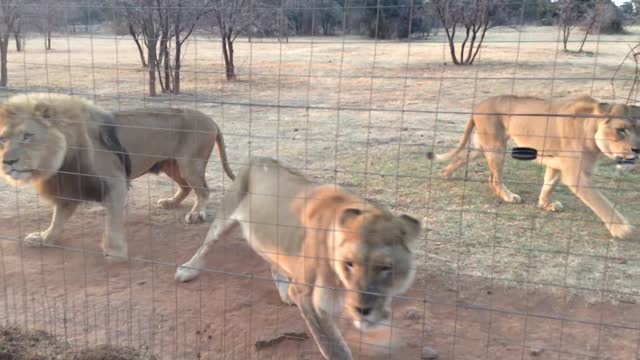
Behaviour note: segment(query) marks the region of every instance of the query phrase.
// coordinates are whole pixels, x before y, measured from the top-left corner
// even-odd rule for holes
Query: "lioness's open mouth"
[[[636,163],[637,157],[634,157],[630,158],[618,158],[617,160],[617,164],[620,165],[632,165]]]
[[[33,171],[31,170],[24,170],[8,169],[4,169],[4,172],[11,177],[15,179],[23,178],[27,177],[31,175]]]

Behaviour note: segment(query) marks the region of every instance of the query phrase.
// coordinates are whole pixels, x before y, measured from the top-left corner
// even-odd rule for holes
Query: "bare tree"
[[[504,13],[505,5],[501,0],[433,0],[430,2],[436,17],[440,20],[448,40],[451,58],[453,63],[457,65],[469,65],[473,64],[483,43],[486,33],[492,28],[505,21],[506,17]],[[456,37],[458,29],[463,29],[464,35],[458,54],[456,47]]]
[[[14,37],[16,50],[17,52],[21,52],[23,50],[24,46],[24,39],[23,39],[21,30],[22,30],[21,22],[21,18],[18,18],[15,25]]]
[[[160,90],[164,93],[180,93],[180,76],[183,44],[192,34],[197,24],[204,15],[208,0],[122,0],[128,31],[135,43],[139,53],[142,66],[147,68],[149,80],[149,96],[156,96],[156,82],[160,84]],[[146,48],[146,56],[143,48]]]
[[[605,15],[606,9],[603,3],[597,3],[585,13],[583,22],[584,34],[581,44],[577,53],[582,53],[584,46],[589,34],[594,31],[598,24],[598,18]],[[565,44],[565,51],[566,49],[566,42]]]
[[[200,7],[195,6],[194,2],[189,3],[187,0],[178,0],[177,5],[172,12],[171,16],[173,27],[173,34],[175,46],[174,50],[173,71],[173,85],[172,92],[176,93],[180,93],[180,75],[182,55],[182,47],[186,40],[191,36],[197,25],[204,15],[208,3],[206,0]]]
[[[142,41],[147,51],[146,58],[146,65],[148,76],[148,87],[150,96],[156,96],[156,71],[158,67],[158,62],[157,47],[160,36],[160,29],[158,15],[156,10],[157,4],[161,0],[122,0],[121,4],[124,10],[124,15],[129,23],[130,29],[135,29],[130,32],[137,44],[140,50],[139,38],[133,34],[138,34],[142,36]],[[141,61],[145,66],[145,59],[141,54]]]
[[[556,22],[562,32],[563,50],[568,52],[568,43],[571,33],[583,18],[586,9],[585,6],[585,2],[580,0],[559,0],[557,5]]]
[[[0,0],[0,86],[7,87],[8,81],[7,60],[9,40],[11,36],[15,33],[17,23],[19,20],[21,12],[21,7],[20,9],[21,1],[19,0]]]
[[[226,80],[236,80],[237,76],[235,71],[234,56],[234,42],[240,34],[241,34],[256,22],[260,12],[252,9],[252,0],[212,0],[207,12],[210,16],[209,26],[212,30],[217,31],[221,39],[222,51],[225,67]]]

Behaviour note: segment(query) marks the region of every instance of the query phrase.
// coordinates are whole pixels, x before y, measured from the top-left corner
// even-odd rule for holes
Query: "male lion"
[[[601,103],[588,96],[549,102],[534,97],[498,96],[486,99],[477,105],[467,125],[457,148],[445,154],[437,155],[431,152],[427,153],[428,158],[437,161],[456,159],[445,168],[443,176],[448,177],[469,160],[484,155],[488,162],[490,170],[489,182],[494,192],[505,202],[521,203],[521,198],[507,189],[503,182],[503,165],[507,141],[510,137],[518,146],[538,149],[537,163],[546,166],[543,186],[539,197],[538,206],[548,211],[562,211],[562,203],[550,200],[550,195],[559,180],[571,189],[585,204],[589,206],[606,225],[611,235],[618,238],[630,238],[635,229],[593,185],[592,176],[597,160],[605,156],[622,164],[634,164],[638,155],[639,131],[636,118],[640,113],[637,107],[618,104]],[[467,151],[463,152],[463,147],[470,142]],[[477,131],[471,136],[474,126]]]
[[[200,111],[165,108],[122,111],[110,114],[84,99],[65,95],[43,94],[28,94],[11,97],[6,105],[0,109],[0,154],[2,158],[4,178],[13,183],[33,183],[42,196],[54,202],[54,213],[50,227],[41,233],[30,233],[24,240],[29,246],[52,244],[62,231],[65,222],[73,213],[80,201],[101,201],[107,209],[107,227],[103,244],[105,255],[127,258],[127,250],[124,231],[125,206],[127,191],[127,182],[148,173],[164,172],[179,184],[179,190],[172,198],[160,200],[157,204],[164,208],[177,207],[194,187],[198,199],[185,219],[187,223],[198,223],[206,218],[205,208],[209,192],[205,180],[205,168],[213,147],[217,144],[224,170],[230,178],[234,177],[227,160],[223,137],[217,125]]]
[[[185,216],[185,223],[190,224],[200,223],[206,219],[206,203],[209,196],[209,192],[205,178],[206,167],[213,148],[217,146],[223,168],[229,178],[233,180],[235,176],[229,166],[223,136],[218,126],[210,117],[199,111],[187,109],[162,108],[138,109],[114,112],[114,124],[119,127],[118,137],[131,156],[131,180],[148,173],[156,173],[163,172],[177,183],[179,188],[172,198],[158,200],[158,206],[167,209],[175,208],[186,198],[192,189],[196,192],[197,199],[192,208]]]
[[[333,185],[316,185],[272,159],[254,158],[240,173],[225,195],[216,219],[212,225],[203,244],[192,258],[177,270],[176,279],[182,282],[194,279],[205,264],[205,256],[211,249],[214,242],[240,224],[244,237],[255,251],[271,264],[272,275],[283,302],[296,304],[322,353],[326,359],[351,359],[351,352],[332,318],[333,314],[344,308],[360,329],[367,330],[389,320],[392,296],[402,293],[412,284],[415,273],[413,245],[420,232],[420,222],[407,215],[394,216],[386,210],[370,204]]]
[[[25,244],[36,246],[51,243],[61,233],[64,223],[73,213],[80,201],[94,201],[102,203],[106,209],[107,219],[102,245],[105,256],[127,257],[127,247],[124,230],[125,208],[128,185],[127,178],[131,171],[131,163],[126,150],[120,143],[110,114],[82,99],[65,95],[29,94],[12,96],[0,110],[0,156],[3,162],[2,173],[5,179],[14,184],[33,184],[39,193],[54,204],[53,216],[49,228],[40,233],[31,233],[25,237]]]

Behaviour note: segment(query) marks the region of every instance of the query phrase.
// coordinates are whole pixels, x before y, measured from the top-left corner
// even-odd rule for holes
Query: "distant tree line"
[[[72,32],[85,31],[97,24],[110,22],[116,34],[130,37],[136,46],[142,66],[148,74],[148,91],[152,96],[158,93],[179,93],[184,42],[195,32],[217,36],[224,64],[226,80],[237,79],[234,57],[236,38],[245,36],[252,40],[258,38],[276,38],[280,41],[286,41],[293,36],[321,36],[352,35],[380,39],[428,38],[436,31],[442,32],[448,44],[451,61],[457,65],[469,65],[474,63],[488,32],[497,26],[543,25],[559,27],[564,50],[582,52],[589,34],[622,32],[624,23],[640,18],[640,0],[628,1],[618,8],[611,0],[114,0],[106,2],[99,0],[68,0],[64,1],[32,0],[0,0],[0,86],[7,86],[6,64],[10,41],[15,41],[16,51],[22,51],[25,45],[24,38],[28,33],[41,35],[45,49],[52,49],[52,37],[57,32]],[[577,46],[570,50],[569,41],[575,29],[582,30]]]

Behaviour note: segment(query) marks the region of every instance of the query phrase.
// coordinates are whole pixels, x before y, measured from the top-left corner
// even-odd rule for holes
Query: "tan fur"
[[[124,214],[127,191],[127,181],[123,163],[103,139],[109,137],[102,126],[111,122],[111,115],[89,102],[79,98],[63,95],[41,94],[25,94],[11,97],[0,111],[0,156],[2,160],[2,176],[10,182],[19,185],[32,184],[42,196],[54,204],[54,212],[50,227],[42,232],[29,234],[25,239],[26,245],[39,246],[52,243],[61,232],[65,222],[73,213],[80,201],[97,201],[103,204],[107,211],[106,227],[102,244],[105,255],[116,257],[127,257],[127,248],[124,227]]]
[[[562,211],[562,203],[550,200],[550,194],[560,180],[571,189],[585,204],[591,208],[606,225],[612,236],[619,238],[630,238],[633,233],[633,227],[593,185],[592,180],[593,170],[598,160],[604,157],[619,161],[635,162],[638,152],[639,130],[636,119],[640,113],[637,107],[618,104],[601,103],[588,96],[551,102],[532,97],[498,96],[484,100],[477,105],[458,146],[448,153],[439,155],[428,153],[427,157],[436,161],[452,161],[444,171],[444,177],[449,176],[468,161],[484,154],[490,169],[490,184],[494,192],[504,201],[518,203],[522,200],[503,184],[503,165],[507,140],[512,139],[518,146],[538,149],[537,163],[546,166],[545,179],[538,203],[541,208],[550,211]]]
[[[187,224],[200,223],[206,219],[206,204],[210,193],[205,178],[206,167],[213,149],[216,144],[223,167],[229,178],[234,179],[234,175],[229,166],[223,136],[218,126],[210,117],[196,110],[167,108],[149,108],[114,112],[114,122],[119,128],[119,139],[130,154],[132,165],[131,180],[150,172],[163,172],[177,183],[178,189],[172,198],[158,200],[158,206],[167,209],[178,207],[193,189],[198,197],[192,208],[184,217]]]
[[[44,245],[53,243],[62,231],[65,222],[73,213],[80,201],[99,201],[107,208],[107,224],[103,244],[104,253],[115,258],[128,256],[124,230],[127,177],[124,173],[122,163],[114,153],[128,156],[131,161],[129,181],[150,172],[163,172],[178,183],[179,189],[172,198],[160,200],[158,204],[165,209],[178,206],[193,188],[199,198],[186,216],[186,223],[196,223],[204,220],[206,203],[209,193],[205,180],[205,168],[213,147],[217,145],[225,172],[232,180],[234,176],[229,167],[222,135],[218,127],[209,117],[198,111],[166,108],[129,110],[110,114],[85,99],[64,95],[32,93],[14,96],[0,109],[0,136],[5,142],[0,147],[3,163],[3,177],[13,184],[33,184],[41,195],[54,203],[54,211],[51,226],[43,232],[29,234],[24,241],[30,245]],[[112,139],[124,148],[118,150],[106,145],[103,140],[110,130]],[[23,141],[25,134],[33,135],[29,141]]]
[[[251,247],[271,265],[273,278],[283,301],[296,304],[322,353],[328,359],[352,359],[351,352],[331,316],[345,310],[359,328],[365,330],[388,322],[390,318],[390,305],[392,297],[406,291],[413,281],[415,270],[413,244],[420,232],[420,222],[406,215],[395,216],[386,210],[368,203],[336,186],[314,184],[272,159],[254,158],[240,173],[225,195],[223,202],[204,242],[194,256],[176,271],[177,281],[188,281],[197,277],[205,265],[205,257],[216,240],[228,233],[238,224]]]

